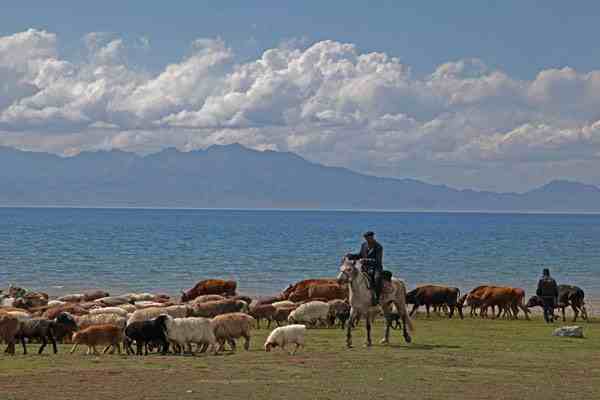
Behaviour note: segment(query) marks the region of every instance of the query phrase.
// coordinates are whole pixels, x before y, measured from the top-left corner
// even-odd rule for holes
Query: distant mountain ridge
[[[181,152],[172,148],[144,156],[117,150],[82,153],[76,156],[65,158],[46,153],[27,152],[0,146],[0,206],[148,207],[251,208],[391,209],[414,210],[582,212],[600,212],[600,187],[559,179],[525,193],[499,193],[487,191],[459,190],[443,185],[434,185],[411,179],[383,178],[361,174],[344,168],[326,166],[310,162],[294,153],[270,151],[256,151],[237,144],[212,146],[204,150]]]

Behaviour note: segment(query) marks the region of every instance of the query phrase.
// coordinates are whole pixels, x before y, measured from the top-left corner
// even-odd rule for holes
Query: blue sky
[[[383,1],[370,5],[365,2],[318,1],[288,2],[151,2],[110,0],[99,2],[63,1],[27,1],[4,3],[0,15],[0,115],[0,145],[70,155],[83,151],[118,149],[147,153],[173,145],[185,151],[218,143],[238,142],[254,148],[294,151],[311,160],[384,176],[411,177],[454,186],[498,190],[525,190],[559,177],[600,185],[600,50],[598,46],[600,2],[519,1],[407,2]]]

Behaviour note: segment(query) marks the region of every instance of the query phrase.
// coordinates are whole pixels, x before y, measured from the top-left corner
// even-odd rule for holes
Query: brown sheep
[[[72,339],[74,344],[71,350],[71,354],[74,353],[80,344],[84,344],[88,346],[86,354],[88,355],[92,353],[98,356],[98,352],[95,346],[100,345],[106,345],[103,354],[105,354],[112,346],[111,354],[114,354],[115,347],[120,355],[121,353],[121,349],[120,344],[124,341],[124,336],[122,328],[112,325],[95,325],[74,333]]]
[[[245,302],[238,300],[231,300],[227,299],[220,301],[215,301],[198,304],[194,304],[192,307],[192,316],[199,317],[212,318],[217,316],[223,314],[238,312],[244,312],[248,310],[248,306]]]
[[[236,346],[235,339],[243,337],[245,340],[244,346],[245,350],[249,350],[251,337],[250,332],[255,319],[249,315],[242,313],[231,313],[214,317],[211,322],[216,339],[219,344],[219,348],[217,351],[223,350],[225,342],[228,342],[232,348],[232,352],[236,350]]]
[[[257,324],[257,328],[260,329],[260,319],[267,319],[267,327],[270,328],[271,323],[277,311],[277,308],[270,304],[266,304],[260,305],[260,304],[254,306],[250,308],[249,315],[256,319]]]

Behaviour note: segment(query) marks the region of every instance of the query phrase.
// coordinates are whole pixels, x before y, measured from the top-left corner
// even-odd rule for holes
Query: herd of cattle
[[[105,351],[121,351],[120,343],[128,354],[146,354],[156,348],[165,354],[171,345],[174,352],[192,351],[192,343],[202,352],[211,349],[216,353],[223,350],[226,343],[235,351],[236,340],[243,338],[248,349],[252,327],[260,328],[260,322],[265,320],[269,329],[274,322],[277,326],[265,344],[265,350],[294,343],[297,347],[303,345],[304,326],[330,326],[360,323],[348,320],[350,315],[347,289],[334,279],[307,279],[290,286],[277,296],[252,298],[237,294],[237,282],[212,279],[201,281],[183,293],[178,301],[165,294],[135,293],[111,296],[105,291],[97,290],[50,299],[47,294],[11,287],[4,293],[0,290],[0,341],[8,344],[5,353],[14,354],[16,343],[20,341],[26,355],[27,343],[35,340],[41,342],[40,354],[49,342],[57,353],[57,342],[73,343],[72,353],[81,344],[88,345],[88,352],[97,353],[96,346],[106,346]],[[435,285],[423,285],[407,293],[407,304],[412,305],[411,316],[423,305],[429,318],[430,310],[447,313],[449,319],[457,312],[460,318],[464,318],[463,308],[470,307],[470,316],[485,318],[518,318],[520,313],[528,320],[531,307],[542,307],[542,300],[536,295],[526,301],[524,289],[486,285],[478,287],[462,295],[458,288]],[[561,309],[564,322],[566,307],[572,307],[575,321],[579,316],[588,319],[583,290],[577,286],[560,285],[557,308]],[[380,310],[374,306],[370,318],[375,318]]]

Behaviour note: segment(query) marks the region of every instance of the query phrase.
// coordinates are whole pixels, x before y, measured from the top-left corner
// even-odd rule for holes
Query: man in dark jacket
[[[536,294],[542,298],[543,302],[544,314],[544,318],[547,323],[554,322],[554,310],[557,300],[559,294],[558,290],[558,286],[556,282],[550,275],[549,269],[545,268],[543,271],[543,277],[539,280],[537,289]]]
[[[366,267],[371,280],[372,286],[374,292],[373,305],[377,305],[379,302],[379,298],[382,290],[383,282],[382,272],[383,270],[383,248],[374,238],[375,234],[370,230],[363,235],[365,241],[361,246],[360,252],[356,254],[348,254],[347,257],[352,260],[361,260],[362,264]]]

